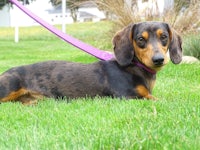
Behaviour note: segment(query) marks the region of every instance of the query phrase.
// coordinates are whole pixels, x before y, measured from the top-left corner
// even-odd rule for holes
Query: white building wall
[[[12,27],[17,25],[18,26],[27,26],[38,25],[38,23],[32,19],[23,12],[17,7],[14,4],[13,6],[9,8],[8,6],[4,7],[1,11],[0,9],[0,26],[12,26]],[[35,14],[40,17],[44,20],[50,23],[51,23],[51,18],[46,10],[47,9],[51,7],[51,5],[49,5],[49,1],[48,0],[44,1],[42,1],[36,0],[38,1],[34,1],[29,5],[28,5],[23,6],[29,9],[29,10]],[[44,5],[45,7],[45,9],[44,10]]]
[[[82,10],[82,12],[86,12],[90,14],[94,14],[96,16],[101,19],[104,19],[105,18],[105,14],[97,8],[95,7],[91,8],[79,8],[80,13]]]
[[[63,18],[62,13],[58,13],[56,14],[48,14],[48,15],[50,19],[48,20],[50,20],[50,24],[62,24],[63,22]],[[66,13],[65,16],[65,22],[66,24],[70,24],[73,23],[73,20],[70,14],[71,13]]]
[[[174,4],[174,0],[164,0],[164,11],[167,10],[168,10],[172,8]]]
[[[155,14],[153,15],[163,14],[165,10],[167,10],[173,7],[174,3],[174,0],[149,0],[145,2],[141,1],[143,0],[138,0],[137,2],[138,6],[139,14],[143,14],[148,13]]]
[[[10,24],[10,19],[9,8],[6,4],[6,6],[4,6],[2,10],[0,12],[0,26],[9,26]]]
[[[11,7],[10,14],[10,26],[29,26],[34,24],[34,20],[33,20],[20,10],[15,6],[14,5],[12,9]]]

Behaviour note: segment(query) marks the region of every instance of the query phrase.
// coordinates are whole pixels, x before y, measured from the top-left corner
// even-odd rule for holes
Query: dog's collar
[[[133,61],[133,65],[134,64],[139,67],[150,73],[154,75],[155,73],[156,75],[156,71],[152,69],[137,61]]]

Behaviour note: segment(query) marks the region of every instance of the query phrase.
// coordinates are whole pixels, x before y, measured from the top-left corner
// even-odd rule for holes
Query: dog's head
[[[113,39],[114,51],[116,59],[121,66],[126,66],[132,63],[132,62],[134,58],[136,59],[148,67],[157,71],[159,70],[168,62],[167,55],[168,50],[169,50],[170,58],[173,63],[176,64],[180,63],[182,59],[182,48],[181,46],[182,42],[180,37],[167,23],[157,22],[144,22],[136,24],[131,24],[120,31],[115,35]]]

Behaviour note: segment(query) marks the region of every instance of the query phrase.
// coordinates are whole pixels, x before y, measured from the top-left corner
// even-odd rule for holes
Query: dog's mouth
[[[164,66],[166,64],[162,63],[164,64],[154,64],[154,68],[159,68]]]
[[[164,65],[164,63],[154,63],[153,61],[153,65],[156,67],[160,67]]]
[[[165,65],[165,63],[160,64],[156,64],[152,63],[151,65],[147,64],[149,65],[145,64],[144,64],[146,67],[157,72],[158,71],[160,71]]]
[[[156,71],[160,71],[163,67],[164,66],[166,65],[164,64],[160,64],[158,65],[153,65],[153,67],[149,67],[152,69]]]

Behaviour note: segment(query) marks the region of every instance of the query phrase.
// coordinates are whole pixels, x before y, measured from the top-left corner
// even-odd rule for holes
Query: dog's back
[[[6,101],[12,99],[18,99],[22,98],[17,95],[29,95],[29,97],[35,97],[34,95],[50,97],[59,98],[65,97],[68,98],[74,98],[88,96],[92,97],[97,95],[102,96],[111,96],[113,95],[111,87],[108,85],[113,84],[122,79],[118,78],[120,76],[124,76],[125,73],[119,69],[121,67],[114,61],[107,62],[101,61],[96,63],[90,64],[86,64],[76,63],[61,61],[48,61],[44,62],[23,66],[13,68],[7,71],[0,76],[0,95],[1,101]]]

